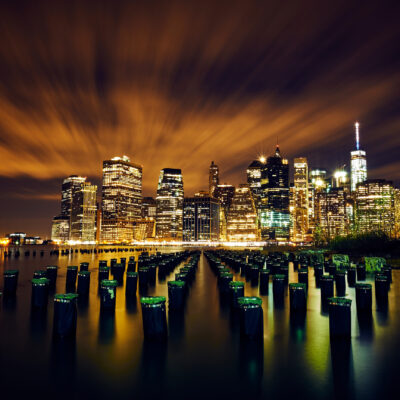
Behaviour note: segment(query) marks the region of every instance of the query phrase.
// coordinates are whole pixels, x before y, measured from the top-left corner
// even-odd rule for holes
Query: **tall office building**
[[[199,193],[192,197],[184,199],[183,218],[183,241],[215,241],[219,240],[220,216],[220,204],[218,200],[210,196],[203,193]]]
[[[263,170],[262,183],[262,196],[259,215],[260,215],[260,223],[262,240],[276,240],[280,241],[289,239],[290,232],[289,187],[289,166],[288,161],[281,156],[279,146],[277,146],[274,155],[268,158]]]
[[[217,187],[214,193],[214,197],[220,201],[220,240],[227,240],[227,218],[228,212],[235,194],[235,188],[233,185],[225,184],[221,184],[216,186]]]
[[[183,218],[183,207],[184,193],[182,171],[179,169],[163,168],[160,173],[157,191],[156,204],[157,204],[156,219],[156,236],[159,238],[169,240],[182,240]]]
[[[71,225],[73,221],[71,217],[72,214],[73,204],[76,204],[78,193],[80,193],[82,189],[82,185],[86,182],[86,177],[72,175],[63,180],[61,188],[61,214],[53,218],[52,229],[52,235],[51,233],[52,240],[66,241],[72,238]]]
[[[259,240],[259,233],[256,209],[250,188],[246,184],[242,184],[235,190],[235,194],[228,212],[227,219],[227,237],[228,241],[255,241]]]
[[[316,207],[317,211],[316,220],[316,231],[315,235],[320,236],[319,239],[329,240],[337,236],[345,235],[346,231],[346,195],[343,187],[337,187],[319,191],[316,194]]]
[[[262,192],[261,183],[262,175],[262,171],[264,167],[265,163],[265,159],[260,157],[260,160],[254,160],[247,168],[247,183],[251,190],[256,207],[257,209],[261,200]]]
[[[70,239],[78,241],[88,241],[92,242],[95,241],[96,214],[97,208],[96,204],[97,186],[87,182],[83,182],[80,188],[76,188],[73,190],[70,223]]]
[[[355,193],[358,183],[363,182],[367,179],[367,168],[366,153],[364,150],[360,150],[359,141],[359,123],[357,122],[355,123],[356,145],[356,150],[351,152],[351,191]]]
[[[394,192],[394,208],[395,220],[395,224],[394,237],[398,239],[400,238],[400,189],[395,187]]]
[[[219,183],[219,169],[217,165],[212,161],[210,166],[209,169],[209,192],[210,196],[214,196],[215,194],[215,190]]]
[[[74,192],[81,189],[81,185],[86,181],[86,177],[76,176],[77,175],[72,175],[63,180],[62,187],[61,210],[61,216],[65,216],[69,218],[71,217],[72,200]]]
[[[115,157],[110,160],[103,161],[102,211],[102,228],[101,237],[103,242],[129,242],[133,240],[133,222],[141,218],[142,180],[142,166],[132,163],[128,157],[125,156],[121,157]]]
[[[304,242],[307,238],[309,227],[309,196],[308,173],[308,167],[307,158],[302,157],[294,159],[294,177],[293,200],[293,238],[295,241]]]
[[[357,184],[356,193],[356,202],[355,209],[357,229],[359,233],[378,232],[383,232],[394,238],[395,234],[395,191],[392,182],[381,179],[372,179]]]
[[[59,215],[59,216],[54,217],[52,221],[51,240],[56,241],[65,242],[69,240],[69,218],[64,216]]]

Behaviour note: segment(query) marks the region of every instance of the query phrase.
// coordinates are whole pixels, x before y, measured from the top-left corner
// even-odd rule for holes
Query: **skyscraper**
[[[307,157],[294,158],[294,197],[293,201],[294,205],[293,214],[293,240],[302,242],[306,240],[309,227],[309,197],[308,174],[308,168]]]
[[[71,214],[72,202],[73,195],[76,190],[80,190],[82,183],[86,181],[86,177],[76,176],[77,175],[72,175],[63,180],[62,187],[61,210],[61,216],[64,216],[70,218]]]
[[[392,182],[381,179],[375,179],[373,180],[367,180],[357,185],[356,192],[356,204],[355,209],[357,229],[360,233],[377,232],[385,233],[392,237],[395,237],[395,191]]]
[[[220,202],[220,240],[227,240],[227,234],[226,230],[227,224],[227,217],[230,206],[233,198],[235,194],[235,188],[233,185],[225,184],[219,184],[216,189],[214,193],[214,197],[216,197]]]
[[[256,207],[257,208],[260,202],[262,193],[261,183],[262,175],[262,171],[264,167],[265,161],[264,163],[259,160],[254,160],[247,168],[247,182],[251,190]]]
[[[82,185],[86,182],[86,177],[72,175],[63,180],[61,191],[61,212],[59,216],[53,218],[52,227],[52,235],[51,233],[52,240],[66,241],[72,239],[71,232],[72,231],[71,226],[72,220],[71,218],[74,202],[76,203],[77,199],[77,195],[82,189]],[[79,238],[74,240],[80,240]]]
[[[96,206],[97,186],[87,182],[82,182],[80,188],[75,187],[72,193],[72,202],[70,222],[70,239],[80,241],[89,241],[91,242],[95,240],[96,214],[97,207]]]
[[[260,222],[262,239],[267,240],[288,240],[290,232],[289,189],[289,166],[288,161],[281,156],[279,146],[277,146],[274,155],[268,158],[262,173],[262,196],[260,208]]]
[[[214,196],[214,193],[216,188],[219,183],[219,169],[217,165],[212,161],[210,166],[209,169],[209,190],[210,196]]]
[[[102,241],[109,242],[129,242],[133,240],[133,222],[141,217],[142,181],[142,166],[132,163],[126,155],[122,157],[115,157],[110,160],[103,161],[102,211]]]
[[[183,241],[217,241],[219,238],[219,233],[220,223],[219,219],[220,215],[220,204],[218,200],[208,195],[199,193],[192,197],[184,199],[183,220]]]
[[[55,217],[54,217],[52,221],[51,240],[64,242],[69,240],[69,218],[60,215]]]
[[[346,233],[346,225],[347,221],[346,212],[346,194],[343,187],[330,188],[330,187],[324,190],[320,190],[316,192],[315,202],[316,212],[316,224],[314,237],[319,241],[322,240],[326,241],[335,237],[343,235]]]
[[[183,207],[184,193],[182,173],[180,169],[163,168],[160,173],[158,185],[156,201],[157,205],[156,220],[156,235],[158,238],[170,240],[182,240],[183,216]]]
[[[359,149],[359,123],[357,122],[355,123],[356,145],[356,150],[351,152],[351,192],[356,192],[357,184],[366,180],[367,178],[367,169],[366,152]]]
[[[230,241],[255,241],[259,240],[259,232],[258,227],[257,214],[250,188],[246,184],[242,184],[237,188],[235,190],[235,194],[228,212],[227,219],[227,239]]]

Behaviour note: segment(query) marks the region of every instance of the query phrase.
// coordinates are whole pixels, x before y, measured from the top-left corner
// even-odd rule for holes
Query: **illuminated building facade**
[[[293,241],[305,242],[307,238],[309,227],[309,195],[308,172],[308,167],[307,158],[302,157],[294,159],[294,177],[293,200]]]
[[[105,242],[129,242],[133,240],[133,222],[141,218],[142,180],[142,166],[132,163],[128,157],[124,156],[122,157],[115,157],[110,160],[103,161],[102,211],[102,217],[101,240]]]
[[[255,241],[259,240],[259,233],[256,209],[249,185],[242,184],[237,188],[227,215],[227,241]]]
[[[209,192],[210,196],[215,197],[215,190],[219,183],[219,169],[217,165],[212,161],[210,166],[209,169]]]
[[[70,219],[67,217],[59,215],[53,218],[52,223],[51,236],[51,240],[64,242],[69,240],[69,233]]]
[[[357,184],[356,193],[356,204],[355,209],[357,229],[359,233],[376,232],[383,232],[394,238],[395,234],[395,191],[392,182],[381,179],[375,179],[366,181]]]
[[[400,189],[396,188],[394,190],[394,203],[395,223],[395,233],[394,235],[396,239],[400,238]]]
[[[220,205],[218,200],[208,195],[201,194],[194,197],[184,199],[183,218],[183,241],[215,241],[219,240],[220,216]]]
[[[144,218],[133,221],[133,224],[134,240],[141,241],[152,238],[155,238],[155,219],[153,218]]]
[[[247,168],[247,183],[251,190],[256,207],[257,208],[261,200],[262,192],[261,184],[262,172],[265,162],[264,163],[259,160],[254,160]]]
[[[346,232],[346,197],[344,187],[338,187],[336,188],[330,188],[326,190],[317,192],[316,194],[317,212],[317,223],[316,230],[318,229],[317,235],[321,235],[322,239],[326,240],[334,238],[334,237],[344,235]]]
[[[61,214],[59,215],[70,218],[71,216],[72,201],[75,191],[80,190],[82,183],[86,182],[86,177],[76,176],[77,175],[72,175],[63,180],[62,187],[61,210]]]
[[[163,168],[160,173],[157,192],[156,203],[157,207],[156,216],[156,234],[157,238],[168,240],[182,240],[183,218],[183,207],[184,193],[182,171],[179,169]]]
[[[151,218],[155,219],[156,217],[156,211],[157,207],[156,204],[156,200],[152,197],[143,197],[142,202],[142,218]]]
[[[74,188],[72,195],[72,201],[70,221],[70,240],[81,241],[88,241],[93,242],[95,239],[96,215],[96,208],[97,186],[87,182],[83,182],[79,188]]]
[[[359,123],[357,122],[355,123],[356,143],[356,150],[351,152],[351,192],[356,192],[357,184],[363,182],[367,179],[367,169],[366,152],[359,149]]]
[[[283,241],[289,239],[290,231],[290,220],[289,199],[290,195],[289,190],[289,165],[287,160],[281,157],[279,146],[277,146],[274,155],[268,158],[262,173],[262,195],[259,214],[260,218],[261,235],[263,240],[276,240]]]
[[[227,233],[226,229],[227,225],[227,217],[229,209],[235,194],[235,188],[233,185],[225,184],[221,184],[217,186],[214,196],[220,201],[220,240],[227,240]]]

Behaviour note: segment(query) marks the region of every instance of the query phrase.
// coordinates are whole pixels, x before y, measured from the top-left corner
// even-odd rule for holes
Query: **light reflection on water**
[[[264,340],[260,342],[241,342],[237,317],[217,291],[216,280],[203,256],[189,295],[184,313],[168,313],[169,327],[168,343],[147,343],[143,341],[141,310],[138,298],[127,302],[123,286],[117,288],[115,315],[100,314],[97,280],[98,259],[128,258],[133,252],[95,255],[73,255],[69,257],[36,256],[5,259],[1,253],[0,274],[5,269],[18,268],[20,273],[16,300],[2,300],[0,307],[0,343],[1,379],[3,391],[15,394],[41,393],[44,398],[53,395],[67,398],[88,396],[92,398],[189,398],[219,397],[224,398],[290,396],[297,398],[377,398],[382,393],[389,397],[396,385],[394,370],[389,367],[399,363],[399,271],[393,271],[394,280],[389,295],[389,309],[387,313],[378,312],[373,302],[372,320],[358,320],[355,306],[355,289],[347,288],[347,296],[353,299],[352,312],[352,340],[348,343],[330,343],[328,315],[321,312],[320,293],[315,287],[313,272],[309,272],[308,306],[306,318],[290,316],[287,294],[282,307],[276,308],[273,301],[271,285],[268,296],[263,296],[264,320]],[[53,304],[50,300],[47,312],[32,312],[30,306],[32,272],[52,263],[58,265],[57,292],[65,292],[66,265],[77,265],[84,260],[90,263],[91,278],[90,295],[87,303],[80,301],[78,305],[78,321],[76,341],[57,341],[52,339]],[[164,282],[157,281],[155,287],[149,289],[148,294],[167,295],[167,281],[175,277],[171,273]],[[252,287],[248,281],[245,290],[245,295],[259,295],[257,287]],[[296,274],[290,268],[290,281],[296,281]],[[245,280],[236,273],[235,280]]]

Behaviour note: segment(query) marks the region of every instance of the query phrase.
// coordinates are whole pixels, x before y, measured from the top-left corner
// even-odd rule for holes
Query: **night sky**
[[[36,1],[0,3],[0,236],[13,230],[49,237],[52,217],[59,213],[61,180],[71,174],[83,175],[100,185],[102,160],[124,154],[143,166],[143,193],[154,196],[160,168],[182,168],[186,195],[208,187],[208,166],[213,159],[219,166],[222,182],[237,184],[245,181],[245,167],[262,153],[271,154],[278,140],[283,155],[292,163],[295,156],[307,156],[311,167],[324,167],[331,171],[349,162],[349,153],[354,147],[353,123],[359,119],[361,126],[361,147],[367,151],[369,177],[400,181],[400,89],[400,2],[336,1],[165,1],[121,2],[115,1]]]

